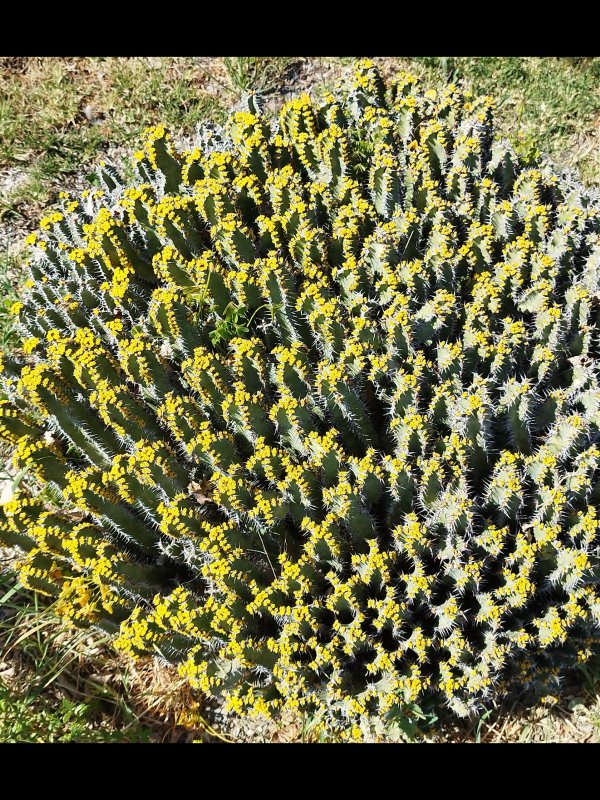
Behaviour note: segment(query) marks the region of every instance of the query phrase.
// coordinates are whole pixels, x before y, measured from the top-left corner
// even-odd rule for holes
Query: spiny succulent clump
[[[271,122],[251,99],[248,111],[233,113],[224,129],[205,127],[192,151],[178,152],[163,127],[152,128],[135,158],[140,178],[130,185],[106,164],[99,171],[102,188],[70,201],[41,223],[45,233],[33,240],[26,293],[14,306],[23,349],[5,356],[0,431],[15,444],[14,463],[49,487],[36,497],[24,492],[1,509],[0,537],[27,551],[19,566],[23,583],[54,597],[66,618],[114,631],[118,648],[135,654],[154,653],[176,663],[197,687],[239,713],[299,711],[359,739],[365,718],[389,719],[424,697],[464,715],[511,687],[536,688],[592,655],[598,638],[600,406],[599,356],[600,201],[550,166],[524,167],[507,144],[494,138],[492,101],[455,87],[427,91],[403,72],[386,86],[372,63],[360,61],[351,80],[316,104],[305,95],[286,104]]]

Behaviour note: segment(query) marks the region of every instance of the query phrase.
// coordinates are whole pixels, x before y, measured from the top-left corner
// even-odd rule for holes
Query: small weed
[[[10,313],[10,309],[17,297],[17,287],[20,282],[19,275],[20,260],[17,256],[6,252],[0,254],[0,350],[6,349],[8,345],[14,343],[17,337],[14,331],[14,318]]]
[[[133,736],[120,730],[96,728],[92,726],[93,716],[91,706],[83,702],[76,703],[64,696],[59,702],[32,695],[16,695],[0,680],[0,743],[57,743],[80,742],[78,743],[131,741],[144,742],[149,741],[149,732],[139,728]]]
[[[212,344],[215,346],[225,343],[236,337],[242,337],[247,335],[249,329],[245,314],[245,309],[236,306],[231,303],[224,310],[223,318],[219,319],[214,328],[209,334]]]
[[[260,92],[266,94],[276,89],[292,59],[288,58],[242,57],[224,58],[223,61],[232,89],[239,94]]]

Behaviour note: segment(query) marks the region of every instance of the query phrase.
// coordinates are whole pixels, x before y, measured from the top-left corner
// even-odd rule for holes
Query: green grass
[[[497,101],[497,117],[499,132],[509,138],[523,156],[530,159],[547,152],[559,164],[578,169],[584,182],[600,184],[600,58],[536,58],[506,57],[456,58],[437,58],[403,59],[404,64],[435,86],[450,82],[465,81],[476,93],[492,95]]]
[[[225,57],[223,62],[229,81],[232,90],[240,94],[261,92],[267,94],[277,90],[285,79],[285,72],[295,59],[289,58],[243,57]]]
[[[203,119],[223,119],[224,111],[219,99],[202,91],[205,76],[193,59],[105,59],[101,58],[73,59],[32,59],[24,72],[6,72],[1,76],[3,98],[0,102],[0,167],[11,167],[25,171],[25,181],[0,199],[0,218],[26,213],[29,205],[42,206],[54,198],[64,177],[83,172],[109,148],[133,143],[147,125],[162,121],[184,134],[193,132],[196,123]]]
[[[13,321],[14,319],[10,313],[10,308],[17,296],[17,287],[20,283],[18,273],[20,263],[19,259],[16,255],[12,255],[5,251],[0,253],[0,349],[4,349],[14,343],[16,339],[13,328]]]
[[[209,740],[222,738],[203,718],[197,698],[174,667],[160,667],[152,659],[134,660],[115,653],[110,646],[109,637],[100,631],[73,627],[56,615],[53,602],[24,588],[18,581],[11,567],[11,554],[0,548],[0,742],[140,742]],[[6,477],[0,469],[0,480]]]
[[[102,729],[94,728],[91,722],[93,717],[92,706],[87,703],[76,703],[65,697],[60,701],[53,701],[39,695],[25,694],[17,695],[0,681],[0,743],[64,743],[75,742],[82,743],[115,742],[149,742],[149,730],[136,730],[135,735],[115,729]]]
[[[165,58],[134,58],[30,59],[22,72],[0,67],[0,168],[12,168],[20,174],[18,185],[0,193],[0,219],[29,216],[53,200],[66,177],[84,173],[110,147],[132,147],[146,125],[161,121],[183,134],[190,134],[201,119],[223,120],[227,108],[244,92],[259,91],[270,94],[289,89],[286,82],[299,58],[232,57],[223,59]],[[544,58],[433,58],[385,59],[387,69],[407,68],[420,75],[433,86],[464,79],[476,92],[490,93],[497,98],[500,131],[510,137],[524,155],[531,157],[544,150],[570,166],[580,167],[584,180],[600,183],[600,143],[597,139],[600,110],[600,59]],[[317,60],[334,67],[334,76],[353,60],[336,58]],[[302,84],[293,85],[294,91],[302,91]]]
[[[0,742],[149,741],[152,729],[142,723],[128,701],[126,673],[119,676],[120,690],[115,690],[107,683],[98,680],[92,668],[102,667],[105,662],[103,650],[107,640],[98,634],[82,630],[68,630],[47,602],[22,587],[10,571],[0,572]]]
[[[498,132],[509,139],[525,160],[533,160],[541,153],[549,154],[560,165],[578,169],[584,182],[600,185],[600,58],[508,57],[417,57],[376,59],[389,75],[401,68],[416,74],[435,89],[451,82],[463,82],[477,94],[489,94],[496,99]],[[337,59],[345,67],[349,67],[355,58]]]

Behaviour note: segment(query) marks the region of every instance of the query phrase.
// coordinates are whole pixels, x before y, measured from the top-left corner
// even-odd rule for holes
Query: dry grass
[[[107,637],[96,631],[73,628],[57,617],[51,605],[19,586],[9,571],[0,574],[0,741],[7,736],[4,702],[12,698],[15,709],[24,717],[16,739],[22,741],[37,741],[39,736],[39,720],[50,722],[56,741],[70,741],[69,718],[61,718],[64,709],[81,709],[76,719],[84,725],[77,730],[78,740],[103,741],[174,742],[215,741],[224,738],[204,719],[201,700],[178,675],[176,669],[151,658],[133,659],[113,652]],[[14,554],[4,552],[9,561]]]

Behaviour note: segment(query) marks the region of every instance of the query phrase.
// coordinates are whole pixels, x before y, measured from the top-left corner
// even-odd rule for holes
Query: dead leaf
[[[292,712],[284,712],[281,719],[281,723],[271,737],[272,742],[288,743],[297,742],[301,739],[303,726],[302,721],[298,716]]]
[[[278,729],[273,735],[271,741],[281,743],[291,743],[300,741],[302,730],[302,726],[300,722],[295,722]]]
[[[66,517],[70,520],[76,523],[84,521],[88,516],[87,512],[80,511],[75,509],[61,509],[61,515]]]
[[[189,484],[188,491],[191,496],[201,505],[212,501],[212,488],[209,480],[204,480],[200,482],[192,482]]]

